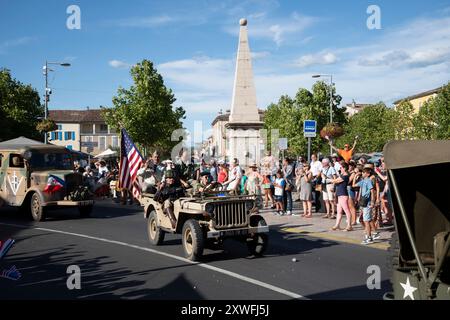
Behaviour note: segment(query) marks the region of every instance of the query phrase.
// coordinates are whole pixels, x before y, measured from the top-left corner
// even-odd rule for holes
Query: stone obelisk
[[[260,142],[260,131],[263,127],[258,110],[256,96],[251,59],[250,47],[249,47],[247,31],[247,19],[240,19],[240,25],[239,42],[237,55],[235,75],[231,111],[229,121],[226,126],[228,130],[228,138],[229,142],[228,155],[229,159],[238,158],[240,162],[243,166],[247,166],[254,162],[259,163],[261,155]]]

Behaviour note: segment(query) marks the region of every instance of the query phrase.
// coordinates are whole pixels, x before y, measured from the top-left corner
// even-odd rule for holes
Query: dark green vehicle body
[[[450,140],[442,141],[434,141],[394,141],[387,144],[384,149],[385,160],[391,192],[391,197],[394,211],[396,231],[391,241],[390,258],[388,265],[392,271],[391,283],[394,291],[385,295],[385,299],[441,299],[450,300],[450,255],[449,251],[450,243]]]

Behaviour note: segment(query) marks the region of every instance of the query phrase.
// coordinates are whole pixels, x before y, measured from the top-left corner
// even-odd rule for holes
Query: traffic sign
[[[311,138],[312,138],[316,137],[317,131],[317,122],[314,120],[305,120],[303,124],[303,127],[304,137]]]
[[[287,150],[288,146],[288,142],[287,138],[279,138],[279,149],[282,150]]]

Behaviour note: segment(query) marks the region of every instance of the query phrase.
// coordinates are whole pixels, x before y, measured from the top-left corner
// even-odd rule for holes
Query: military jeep
[[[153,245],[162,245],[166,233],[181,234],[185,257],[195,262],[201,258],[204,248],[219,249],[225,238],[234,238],[246,242],[249,251],[252,255],[261,256],[266,250],[268,243],[268,234],[269,229],[263,217],[259,215],[254,196],[231,196],[220,191],[212,192],[205,193],[180,198],[174,202],[174,212],[177,222],[174,229],[171,224],[170,218],[164,214],[161,203],[155,201],[153,194],[142,194],[141,203],[144,207],[144,216],[147,220],[149,241]]]
[[[7,206],[20,207],[21,211],[29,212],[35,221],[41,221],[45,219],[48,208],[71,207],[78,207],[81,216],[86,217],[90,215],[94,202],[91,194],[82,182],[82,174],[71,171],[73,165],[70,151],[63,147],[53,145],[37,144],[26,146],[18,144],[2,144],[0,146],[0,207]]]
[[[442,141],[394,141],[387,144],[384,149],[385,163],[387,169],[395,220],[395,232],[392,236],[388,266],[392,273],[391,280],[393,291],[385,294],[384,299],[409,299],[413,300],[424,299],[450,299],[450,158],[450,140]]]

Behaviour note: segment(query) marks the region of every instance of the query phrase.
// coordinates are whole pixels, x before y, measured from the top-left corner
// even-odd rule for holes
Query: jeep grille
[[[245,201],[240,202],[218,203],[214,204],[215,229],[221,229],[239,227],[243,227],[248,225],[248,210],[247,212]]]

